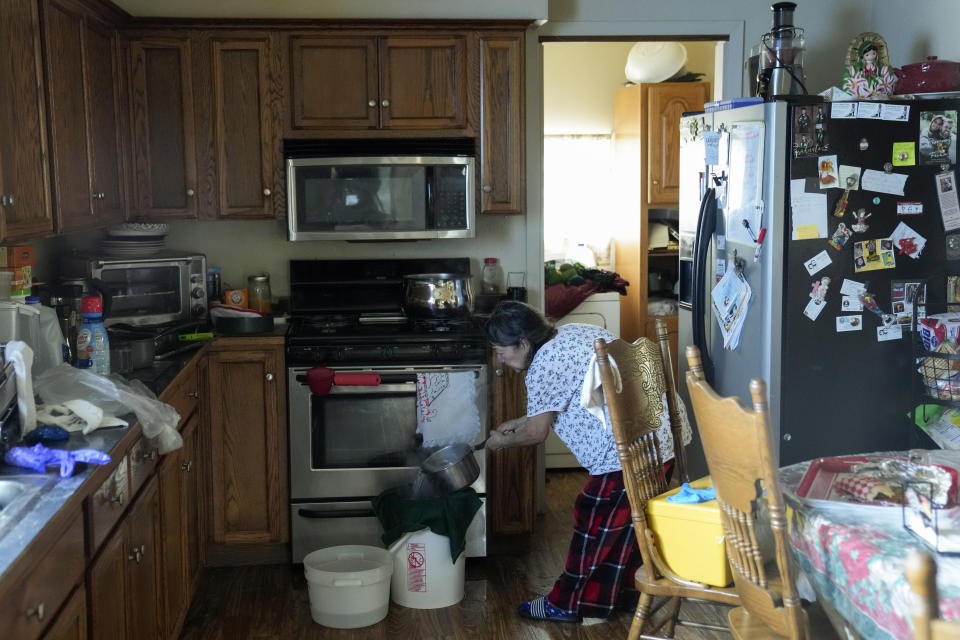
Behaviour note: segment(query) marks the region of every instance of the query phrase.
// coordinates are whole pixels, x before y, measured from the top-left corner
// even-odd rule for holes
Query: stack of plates
[[[99,247],[102,252],[113,257],[140,257],[153,255],[161,251],[165,245],[164,238],[169,230],[169,225],[164,223],[126,223],[110,227],[107,231],[107,238],[100,242]]]

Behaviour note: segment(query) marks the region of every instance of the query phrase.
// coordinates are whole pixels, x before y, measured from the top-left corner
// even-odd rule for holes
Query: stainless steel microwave
[[[289,157],[287,162],[288,210],[288,238],[293,241],[330,240],[409,240],[475,237],[475,157],[468,155],[431,156],[427,155],[384,155],[376,157]]]
[[[93,281],[104,297],[104,324],[158,325],[167,323],[204,319],[207,314],[206,265],[205,255],[163,251],[150,256],[134,257],[113,257],[91,254],[76,254],[64,260],[61,265],[61,281],[76,279],[81,282]]]

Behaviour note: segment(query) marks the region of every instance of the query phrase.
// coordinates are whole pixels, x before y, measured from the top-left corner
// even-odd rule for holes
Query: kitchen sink
[[[4,537],[36,504],[44,493],[54,486],[58,478],[54,475],[26,474],[0,476],[0,540]]]
[[[14,501],[26,491],[26,484],[13,480],[0,480],[0,511],[2,511],[9,505],[14,503]]]

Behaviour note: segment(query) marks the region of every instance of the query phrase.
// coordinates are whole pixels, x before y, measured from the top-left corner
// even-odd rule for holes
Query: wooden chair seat
[[[678,616],[684,598],[706,600],[728,605],[740,604],[740,598],[734,588],[719,588],[684,579],[674,574],[659,552],[654,534],[648,527],[646,511],[648,501],[668,490],[657,431],[660,427],[661,414],[667,410],[674,446],[675,472],[682,481],[687,481],[684,447],[667,328],[663,321],[657,320],[658,345],[643,337],[631,344],[619,339],[609,343],[599,338],[594,344],[598,367],[631,509],[631,515],[643,565],[635,573],[635,587],[641,594],[627,640],[674,637],[675,626],[686,623]],[[668,618],[656,627],[649,620],[653,616],[652,601],[655,596],[666,596],[671,606]],[[616,363],[621,384],[618,390],[611,360]],[[717,626],[690,622],[699,626],[723,630]]]

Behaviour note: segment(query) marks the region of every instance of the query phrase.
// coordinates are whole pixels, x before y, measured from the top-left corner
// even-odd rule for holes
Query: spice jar
[[[271,313],[271,291],[268,272],[257,275],[248,276],[248,307],[262,313]]]

